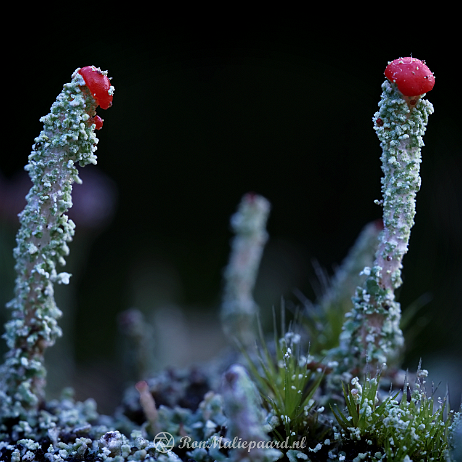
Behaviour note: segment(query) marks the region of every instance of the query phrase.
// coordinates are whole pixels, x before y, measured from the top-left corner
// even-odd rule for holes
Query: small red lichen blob
[[[103,126],[103,120],[100,116],[96,115],[95,117],[91,117],[88,121],[90,125],[95,124],[95,128],[96,130],[100,130]]]
[[[405,96],[411,97],[420,95],[429,92],[433,87],[435,83],[435,79],[433,74],[427,66],[420,60],[410,57],[396,59],[389,63],[385,70],[385,75],[390,82],[396,83],[399,91]]]
[[[81,68],[78,72],[84,79],[86,84],[97,103],[102,109],[108,109],[112,104],[113,96],[108,93],[111,86],[109,79],[100,69],[93,66],[88,66]]]

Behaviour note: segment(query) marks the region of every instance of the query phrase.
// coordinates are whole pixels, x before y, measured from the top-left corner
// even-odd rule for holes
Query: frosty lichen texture
[[[244,195],[236,213],[231,217],[231,226],[236,235],[232,242],[232,249],[229,263],[224,272],[225,285],[221,312],[222,324],[226,334],[231,337],[236,337],[245,345],[253,342],[255,338],[255,320],[258,310],[252,294],[264,246],[268,238],[268,235],[265,228],[270,209],[270,204],[264,197],[250,193]]]
[[[56,322],[62,314],[54,302],[53,283],[69,283],[70,274],[58,271],[58,266],[65,266],[65,257],[69,254],[68,242],[72,240],[75,226],[65,213],[72,205],[71,195],[73,182],[80,183],[76,162],[83,166],[96,163],[95,151],[98,140],[95,135],[94,115],[97,104],[77,69],[72,76],[72,81],[64,86],[49,114],[41,118],[43,130],[35,140],[26,168],[33,184],[27,196],[27,205],[20,215],[20,228],[16,237],[17,245],[14,251],[16,276],[14,299],[7,305],[13,310],[11,321],[7,322],[5,337],[9,351],[1,371],[0,410],[2,418],[24,416],[36,409],[44,397],[45,373],[43,354],[46,348],[52,345],[62,333]],[[111,96],[114,89],[109,89]]]
[[[379,239],[379,245],[374,265],[363,270],[367,278],[364,285],[358,288],[353,299],[354,307],[347,317],[341,337],[344,358],[350,365],[356,363],[366,356],[373,362],[383,363],[397,357],[403,344],[403,336],[399,325],[401,314],[400,305],[395,300],[394,290],[402,284],[401,273],[403,255],[407,252],[411,228],[414,224],[415,206],[415,196],[420,187],[419,171],[421,160],[421,149],[429,115],[434,111],[431,103],[421,98],[410,100],[402,95],[395,84],[385,81],[382,86],[383,92],[378,111],[374,116],[374,128],[381,142],[382,152],[382,168],[384,175],[382,179],[383,201],[375,201],[383,206],[383,217],[384,229]]]

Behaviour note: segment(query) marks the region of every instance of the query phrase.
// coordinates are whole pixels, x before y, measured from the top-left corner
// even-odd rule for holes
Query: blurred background
[[[407,347],[404,368],[416,370],[420,357],[443,396],[448,383],[454,405],[460,402],[462,375],[462,305],[459,291],[462,280],[462,149],[459,137],[461,120],[455,94],[457,76],[450,58],[451,42],[443,49],[423,43],[419,35],[406,40],[379,42],[369,38],[369,34],[350,36],[346,28],[313,33],[294,27],[237,27],[218,24],[213,28],[128,22],[116,29],[108,18],[99,28],[73,36],[67,26],[46,31],[42,26],[28,30],[30,39],[26,46],[13,43],[5,52],[3,96],[7,120],[0,166],[0,305],[13,297],[14,277],[12,251],[18,226],[16,214],[22,210],[30,183],[23,169],[35,138],[42,128],[39,118],[46,113],[75,68],[92,64],[108,70],[116,89],[112,109],[97,112],[105,121],[99,134],[98,165],[82,169],[83,185],[75,185],[74,206],[70,215],[78,225],[66,271],[73,273],[70,285],[57,293],[65,335],[49,353],[51,396],[63,386],[74,385],[79,399],[96,396],[102,412],[111,412],[129,378],[125,372],[117,316],[126,309],[137,307],[155,327],[154,339],[157,368],[188,365],[212,358],[225,343],[218,321],[223,267],[227,264],[230,238],[229,219],[244,193],[253,191],[266,197],[273,204],[268,226],[270,238],[263,258],[255,295],[263,313],[279,306],[281,297],[296,302],[295,288],[313,300],[317,292],[316,263],[332,274],[365,224],[382,216],[373,201],[380,198],[380,146],[372,127],[372,117],[378,106],[387,61],[409,55],[425,60],[436,76],[436,86],[427,97],[434,105],[423,147],[422,186],[417,198],[417,213],[408,253],[404,261],[404,284],[398,296],[404,310],[419,298],[426,301],[406,331]],[[2,324],[10,314],[2,308],[0,318]]]

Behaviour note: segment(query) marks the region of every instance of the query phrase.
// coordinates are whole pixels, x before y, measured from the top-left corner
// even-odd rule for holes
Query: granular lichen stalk
[[[384,229],[376,259],[376,266],[382,267],[382,275],[381,286],[392,291],[401,285],[401,276],[402,258],[407,251],[411,228],[414,224],[415,208],[415,195],[420,188],[421,180],[419,174],[421,159],[420,149],[424,144],[422,138],[425,132],[429,114],[433,113],[433,105],[426,100],[420,100],[412,110],[408,108],[400,93],[393,84],[384,81],[382,98],[379,112],[374,116],[374,120],[380,119],[384,121],[382,126],[375,124],[375,130],[381,142],[382,152],[382,168],[384,175],[382,179]]]
[[[0,403],[0,420],[10,417],[24,417],[36,411],[44,396],[45,377],[44,358],[45,349],[53,344],[62,333],[56,322],[62,314],[54,302],[53,283],[69,283],[70,274],[58,271],[57,265],[63,266],[69,252],[68,243],[73,237],[75,225],[65,214],[72,205],[71,191],[73,182],[81,183],[75,163],[85,166],[90,163],[96,164],[95,152],[98,141],[94,131],[99,125],[95,111],[98,106],[78,68],[72,75],[72,81],[64,86],[48,115],[40,119],[44,124],[42,132],[35,140],[26,168],[33,184],[27,196],[27,205],[20,215],[20,228],[16,237],[17,245],[14,254],[16,261],[15,269],[17,274],[14,299],[8,305],[13,311],[11,320],[6,325],[5,337],[9,351],[1,371]],[[107,99],[111,100],[114,88],[110,86],[106,89]],[[106,73],[98,72],[108,81]]]
[[[401,262],[407,250],[411,229],[414,224],[415,206],[415,196],[420,187],[420,178],[419,174],[421,159],[420,148],[424,145],[422,137],[425,133],[429,115],[433,113],[433,106],[428,100],[419,100],[413,109],[409,109],[406,103],[396,86],[388,82],[384,82],[382,86],[383,92],[379,112],[375,114],[373,120],[380,119],[384,121],[383,125],[375,124],[374,128],[381,143],[382,153],[382,168],[384,175],[382,181],[384,230],[381,237],[380,247],[377,253],[376,266],[382,267],[382,277],[381,286],[386,289],[393,290],[401,285]]]
[[[401,273],[403,256],[407,252],[411,228],[414,224],[415,208],[415,197],[421,182],[419,174],[421,159],[421,148],[424,144],[422,138],[425,132],[429,114],[433,113],[433,105],[419,95],[412,94],[413,100],[399,90],[401,81],[397,78],[392,81],[385,81],[382,86],[383,91],[378,112],[373,116],[374,128],[381,143],[382,153],[382,186],[383,200],[375,202],[383,206],[383,219],[384,229],[380,236],[378,249],[373,267],[364,269],[364,273],[368,276],[364,285],[357,289],[352,312],[348,314],[341,337],[345,360],[350,364],[359,358],[368,357],[370,361],[381,363],[396,357],[403,345],[403,337],[399,325],[401,314],[400,306],[395,300],[394,291],[402,284]]]

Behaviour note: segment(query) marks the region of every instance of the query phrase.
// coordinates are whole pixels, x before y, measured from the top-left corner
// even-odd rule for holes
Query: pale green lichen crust
[[[398,355],[404,343],[400,325],[401,311],[400,306],[395,300],[394,290],[402,284],[401,276],[402,258],[407,251],[411,228],[414,224],[415,208],[415,196],[420,187],[420,179],[419,172],[421,160],[420,148],[424,145],[422,138],[425,132],[429,115],[434,111],[431,103],[421,98],[411,101],[398,91],[396,85],[385,81],[382,86],[383,92],[378,111],[374,116],[374,128],[381,142],[382,152],[382,168],[384,175],[382,182],[383,201],[377,203],[383,204],[383,215],[384,229],[380,236],[378,249],[373,268],[364,268],[364,273],[368,276],[364,285],[358,288],[353,299],[354,308],[347,316],[341,336],[341,342],[345,362],[359,366],[358,359],[366,357],[371,361],[379,364],[395,359]]]
[[[63,266],[69,252],[68,243],[73,237],[75,225],[65,214],[72,205],[71,195],[73,182],[81,183],[75,163],[85,166],[90,163],[96,164],[95,152],[98,141],[95,135],[95,125],[91,123],[90,116],[94,116],[97,105],[77,69],[72,76],[72,81],[65,85],[48,115],[40,119],[44,128],[35,141],[26,167],[33,184],[27,196],[27,204],[20,216],[20,228],[16,237],[17,245],[14,251],[16,262],[15,269],[17,274],[14,299],[7,305],[13,310],[11,320],[6,325],[5,337],[9,351],[1,371],[0,412],[1,418],[24,416],[36,409],[43,397],[45,374],[43,355],[46,347],[51,346],[62,333],[56,321],[62,315],[55,303],[53,293],[53,282],[68,284],[70,275],[65,272],[58,272],[57,265]]]

